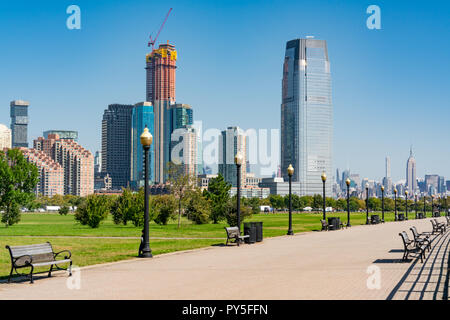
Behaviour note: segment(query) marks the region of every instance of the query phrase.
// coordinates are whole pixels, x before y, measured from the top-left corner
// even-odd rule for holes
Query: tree
[[[280,195],[272,194],[269,196],[269,200],[270,202],[272,207],[277,209],[281,209],[285,207],[285,204],[284,197]]]
[[[224,177],[220,173],[217,178],[211,178],[208,185],[208,189],[203,191],[205,198],[211,201],[211,211],[210,218],[216,225],[220,220],[224,219],[227,211],[227,207],[230,196],[229,192],[231,188],[231,184],[225,181]]]
[[[318,194],[315,194],[313,197],[312,209],[313,207],[315,210],[319,210],[319,209],[323,208],[323,199],[322,195]]]
[[[19,149],[10,149],[6,151],[0,151],[0,211],[3,211],[1,222],[8,226],[12,225],[20,221],[20,206],[27,206],[35,197],[34,191],[39,180],[38,175],[39,175],[37,167],[33,164],[27,161]]]
[[[79,206],[75,214],[75,219],[83,225],[87,225],[93,228],[97,228],[102,220],[103,220],[107,217],[109,209],[107,198],[103,195],[89,195],[86,199],[86,201]]]
[[[370,210],[375,211],[381,211],[382,203],[381,199],[373,197],[372,197],[368,199],[368,205]]]
[[[195,224],[204,224],[208,223],[211,210],[211,201],[205,198],[199,188],[197,188],[188,193],[186,199],[187,199],[185,208],[188,219],[192,220]]]
[[[157,224],[162,225],[166,225],[169,219],[175,219],[176,215],[175,210],[176,212],[177,202],[174,196],[170,194],[162,195],[152,197],[152,206],[156,215],[153,219]]]
[[[167,167],[168,177],[168,183],[170,184],[170,188],[172,192],[178,200],[178,228],[180,227],[181,219],[182,202],[185,195],[197,185],[197,178],[193,175],[184,173],[183,165],[178,165],[172,162],[169,162]]]

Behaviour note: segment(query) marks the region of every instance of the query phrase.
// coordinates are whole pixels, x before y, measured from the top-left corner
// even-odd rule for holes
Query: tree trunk
[[[181,196],[179,199],[179,211],[178,224],[178,228],[180,228],[181,211]]]

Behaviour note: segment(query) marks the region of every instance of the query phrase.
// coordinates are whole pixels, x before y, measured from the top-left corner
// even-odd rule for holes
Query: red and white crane
[[[156,36],[153,40],[151,34],[150,37],[150,41],[148,43],[149,48],[150,46],[152,47],[152,51],[154,50],[154,46],[157,39],[167,20],[169,16],[171,11],[172,11],[172,9],[171,7],[167,14]]]

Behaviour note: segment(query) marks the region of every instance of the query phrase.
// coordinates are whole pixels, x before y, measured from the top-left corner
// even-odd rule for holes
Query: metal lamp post
[[[326,177],[327,179],[325,172],[323,172],[321,176],[321,177],[323,184],[323,220],[326,220],[326,200],[325,187]]]
[[[235,156],[234,160],[236,165],[237,173],[237,225],[240,236],[240,199],[241,175],[241,166],[243,161],[243,157],[241,153],[239,151]]]
[[[431,196],[431,214],[432,212],[431,217],[435,216],[434,215],[434,205],[433,201],[434,203],[434,197],[436,196],[432,195]]]
[[[405,190],[405,214],[406,212],[405,216],[405,219],[408,220],[408,190]]]
[[[347,191],[347,227],[351,227],[350,220],[350,216],[349,199],[349,190],[350,184],[351,182],[349,178],[346,179]]]
[[[439,203],[438,208],[439,212],[439,216],[441,216],[441,209],[442,205],[441,196],[439,196],[438,199],[438,205]]]
[[[415,204],[415,214],[416,220],[418,217],[418,215],[417,208],[418,210],[417,205],[417,194],[415,194],[415,200],[414,198]]]
[[[147,127],[145,127],[143,132],[140,137],[140,141],[143,147],[144,151],[145,174],[144,193],[144,231],[142,249],[139,254],[140,257],[151,258],[152,254],[149,243],[149,184],[149,150],[153,140],[153,138]]]
[[[424,213],[422,214],[424,214],[424,218],[426,218],[426,197],[424,194],[423,201],[424,204],[423,209]]]
[[[382,198],[382,222],[386,221],[383,219],[385,219],[384,214],[384,190],[385,190],[384,186],[381,186]]]
[[[294,169],[290,163],[287,169],[287,170],[289,178],[289,225],[287,235],[292,235],[294,234],[292,228],[292,190],[291,186],[292,182],[292,176],[294,172]]]
[[[398,221],[397,208],[397,192],[398,192],[396,188],[394,188],[394,199],[395,215],[395,221]]]
[[[366,186],[366,225],[370,224],[369,223],[369,206],[368,202],[369,196],[369,189],[367,185]]]

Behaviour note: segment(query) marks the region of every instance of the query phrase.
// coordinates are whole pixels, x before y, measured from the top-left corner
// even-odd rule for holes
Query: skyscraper
[[[173,45],[168,43],[159,45],[159,48],[146,55],[146,101],[151,102],[154,109],[154,165],[155,170],[154,175],[155,182],[160,183],[164,183],[166,178],[165,171],[166,166],[170,159],[171,118],[170,113],[171,105],[175,104],[175,76],[177,53]]]
[[[144,186],[144,157],[143,148],[140,142],[140,136],[144,130],[145,126],[153,136],[154,134],[154,112],[152,102],[142,102],[136,104],[132,110],[131,131],[131,186],[135,189]],[[149,179],[151,183],[154,179],[154,144],[151,144],[149,152]]]
[[[11,136],[11,130],[6,126],[2,124],[0,124],[0,151],[4,149],[5,148],[11,148],[12,137]]]
[[[234,160],[236,153],[240,152],[243,157],[243,161],[241,167],[241,172],[240,176],[241,180],[241,186],[245,186],[246,176],[246,138],[241,128],[237,127],[229,127],[224,132],[223,130],[219,139],[219,158],[218,171],[224,178],[228,182],[232,184],[232,186],[237,186],[237,169]]]
[[[186,125],[181,128],[176,129],[172,134],[172,148],[171,161],[176,164],[180,164],[182,168],[184,174],[196,176],[198,174],[197,157],[198,138],[197,133],[194,127],[190,125]]]
[[[102,172],[109,174],[112,180],[112,189],[118,189],[128,186],[130,180],[131,148],[131,122],[132,112],[134,105],[111,104],[104,112],[102,122]]]
[[[388,155],[385,159],[385,176],[383,179],[383,185],[385,188],[385,192],[389,194],[390,192],[391,194],[392,186],[391,171],[390,162],[390,158]]]
[[[281,116],[281,162],[283,178],[288,179],[286,169],[291,163],[294,169],[293,181],[299,182],[300,187],[299,194],[305,195],[322,194],[322,189],[321,173],[325,172],[329,178],[326,183],[326,192],[331,195],[332,177],[332,110],[330,66],[326,41],[310,39],[296,39],[287,42],[283,68]]]
[[[416,167],[416,162],[414,156],[413,158],[412,146],[410,149],[410,155],[407,161],[406,170],[406,184],[407,190],[411,193],[409,194],[414,194],[417,188]]]
[[[24,147],[28,148],[28,138],[27,134],[28,130],[28,111],[29,103],[25,101],[19,100],[15,100],[10,103],[11,130],[12,132],[12,148],[20,147]]]

